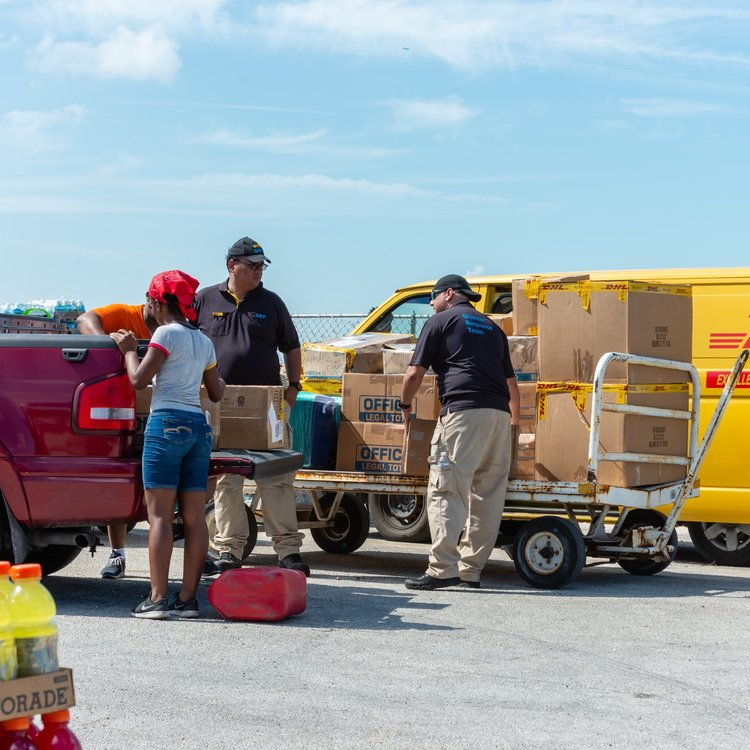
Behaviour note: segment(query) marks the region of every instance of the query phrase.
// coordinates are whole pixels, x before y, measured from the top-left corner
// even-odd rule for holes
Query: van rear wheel
[[[687,524],[689,535],[697,551],[707,560],[721,565],[732,566],[750,566],[750,525],[745,524],[739,525],[735,524],[691,522]]]

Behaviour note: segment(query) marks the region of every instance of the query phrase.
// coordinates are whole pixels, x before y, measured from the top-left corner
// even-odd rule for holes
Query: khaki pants
[[[428,519],[433,541],[429,557],[428,574],[437,578],[459,577],[468,581],[479,581],[481,572],[492,552],[498,533],[503,510],[511,457],[511,427],[509,413],[494,409],[472,409],[450,413],[439,419],[432,440],[427,501]],[[442,452],[447,454],[449,465],[441,468],[437,464]]]
[[[274,478],[258,481],[256,485],[261,499],[264,529],[267,536],[271,537],[275,552],[280,560],[290,554],[299,553],[304,535],[298,531],[294,486],[295,471]],[[218,553],[229,552],[241,560],[249,532],[243,494],[244,476],[228,474],[219,477],[214,495],[216,532],[212,544]],[[291,447],[291,430],[287,427],[286,445]]]

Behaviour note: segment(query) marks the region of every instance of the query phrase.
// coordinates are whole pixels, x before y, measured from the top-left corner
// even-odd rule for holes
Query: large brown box
[[[506,314],[488,314],[487,317],[504,332],[506,336],[510,336],[514,334],[514,323],[512,313],[508,313]]]
[[[370,332],[314,343],[304,343],[302,353],[304,377],[312,379],[340,379],[346,372],[369,373],[382,373],[382,352],[384,345],[396,343],[414,343],[414,337],[410,334],[391,334]]]
[[[340,471],[352,471],[379,474],[426,476],[429,472],[428,461],[431,439],[436,422],[429,420],[412,420],[408,438],[402,425],[395,424],[351,422],[343,418],[339,428],[336,469]]]
[[[382,370],[383,374],[398,374],[403,375],[411,362],[415,350],[416,344],[414,343],[394,344],[384,345],[382,352]]]
[[[150,410],[153,392],[153,386],[147,386],[146,388],[136,391],[136,431],[135,446],[138,451],[142,451],[145,426]],[[213,433],[213,447],[217,448],[219,444],[220,427],[220,404],[211,401],[208,397],[205,387],[201,385],[200,394],[201,408],[208,417]]]
[[[558,383],[538,383],[538,419],[536,429],[536,478],[541,480],[579,482],[587,482],[589,430],[592,392],[590,384]],[[600,451],[687,456],[688,426],[684,420],[662,417],[627,415],[602,411],[600,427]],[[662,464],[600,461],[597,472],[598,483],[621,487],[633,487],[679,481],[685,477],[686,467]],[[604,385],[603,401],[660,408],[686,410],[689,402],[688,384]]]
[[[265,386],[227,385],[220,405],[221,415],[221,424],[218,448],[228,449],[265,450],[285,447],[285,411],[284,390],[283,386]]]
[[[371,375],[348,373],[343,376],[342,416],[352,422],[402,424],[402,411],[397,406],[401,394],[403,375]],[[436,420],[439,414],[440,404],[438,399],[436,377],[425,375],[420,387],[412,401],[412,413],[415,419]]]
[[[538,336],[508,336],[508,343],[511,361],[515,374],[516,379],[520,382],[523,381],[531,382],[539,380],[538,347]]]
[[[516,431],[517,441],[514,447],[514,458],[509,477],[513,479],[535,479],[536,407],[536,382],[519,382],[520,404],[519,425]]]
[[[539,288],[539,378],[544,381],[592,382],[596,365],[604,353],[614,351],[688,362],[692,360],[692,307],[691,288],[686,285],[671,285],[629,281],[613,282],[580,281],[572,283],[544,283]],[[686,376],[678,371],[614,363],[607,370],[606,378],[608,382],[649,383],[685,382]]]
[[[538,328],[537,302],[540,277],[530,277],[512,280],[511,286],[513,331],[515,335],[536,335]]]

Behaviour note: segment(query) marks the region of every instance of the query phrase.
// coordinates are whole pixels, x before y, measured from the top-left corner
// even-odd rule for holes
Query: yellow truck
[[[678,521],[686,525],[696,549],[708,560],[727,565],[750,565],[750,460],[745,452],[745,432],[750,424],[750,372],[743,372],[700,474],[700,497],[687,502]],[[714,409],[728,375],[739,353],[750,346],[750,268],[698,268],[694,269],[661,269],[584,272],[594,281],[627,280],[691,284],[693,289],[693,363],[701,375],[701,435]],[[366,317],[352,333],[361,333],[370,331],[419,334],[422,326],[432,312],[429,302],[433,281],[425,281],[400,288]],[[386,538],[416,541],[425,539],[429,535],[422,495],[386,494],[370,495],[370,513],[377,528]],[[475,306],[484,313],[508,313],[512,309],[511,282],[524,274],[469,277],[470,285],[483,296]],[[534,274],[549,279],[574,274]]]

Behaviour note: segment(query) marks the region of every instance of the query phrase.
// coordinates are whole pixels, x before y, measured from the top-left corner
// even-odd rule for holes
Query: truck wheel
[[[567,519],[550,516],[544,516],[524,523],[515,538],[513,549],[514,564],[521,577],[534,588],[555,589],[565,586],[576,578],[584,565],[586,553],[583,537],[577,526]]]
[[[707,560],[721,565],[732,566],[750,566],[750,525],[741,525],[718,523],[708,523],[692,522],[687,524],[689,535],[697,551]]]
[[[254,514],[250,506],[246,503],[244,503],[248,524],[249,531],[248,538],[243,553],[243,560],[250,556],[256,544],[258,533],[258,525]],[[216,533],[215,512],[214,502],[209,502],[206,507],[206,518],[209,534],[209,541],[213,540]]]
[[[373,524],[382,537],[387,540],[419,543],[429,542],[431,538],[428,521],[425,498],[421,495],[371,494],[368,500],[368,508]]]
[[[345,554],[353,552],[361,547],[369,534],[369,515],[365,503],[353,494],[346,493],[342,496],[338,510],[332,521],[332,526],[311,529],[311,536],[321,549],[332,554]],[[323,512],[326,516],[334,501],[334,495],[326,494],[321,497],[320,504]]]
[[[23,563],[37,563],[41,565],[43,576],[47,576],[60,570],[68,565],[77,558],[83,548],[76,545],[68,545],[52,544],[41,548],[33,550],[25,559]]]
[[[639,559],[626,559],[616,561],[624,570],[634,575],[644,576],[653,575],[666,569],[675,559],[677,554],[678,538],[676,530],[673,530],[668,543],[674,549],[668,561],[657,561],[647,558]],[[623,536],[627,530],[637,526],[652,526],[656,528],[663,527],[666,517],[658,511],[647,509],[636,509],[629,512],[622,527]]]

